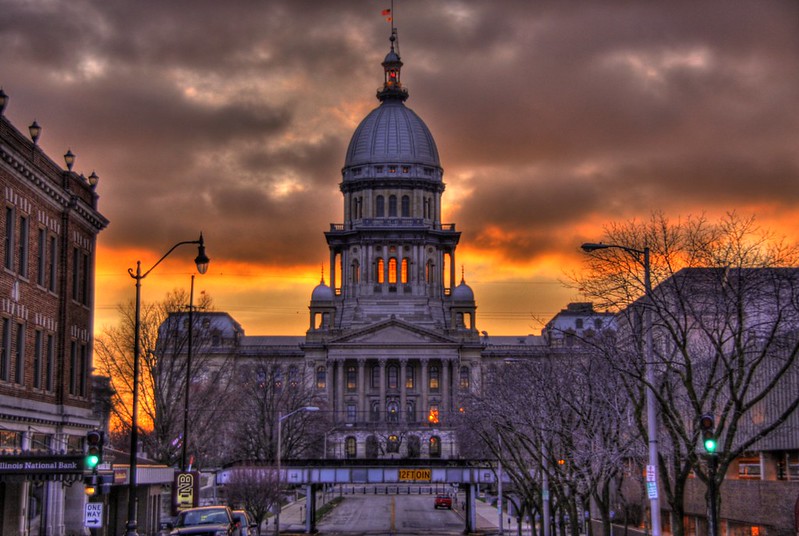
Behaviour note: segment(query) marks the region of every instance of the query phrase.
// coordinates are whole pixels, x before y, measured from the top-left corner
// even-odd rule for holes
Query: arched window
[[[298,371],[297,366],[293,365],[289,367],[288,376],[288,380],[290,388],[296,388],[298,384],[298,379],[299,375]]]
[[[345,454],[347,459],[352,459],[357,457],[357,443],[356,438],[352,436],[348,436],[345,441]]]
[[[389,195],[389,217],[396,217],[397,215],[397,199],[395,195],[391,195],[390,197]]]
[[[389,259],[388,270],[388,280],[389,284],[397,284],[397,259],[393,257]]]
[[[393,422],[395,423],[399,421],[399,405],[396,401],[392,401],[387,404],[387,422]]]
[[[357,369],[354,365],[350,365],[346,367],[346,383],[347,391],[354,392],[357,388]]]
[[[392,364],[387,367],[387,371],[388,389],[398,389],[399,385],[399,381],[398,378],[399,374],[399,370],[397,366]]]
[[[401,217],[410,217],[410,199],[408,195],[403,195],[401,201]]]
[[[378,401],[373,401],[371,405],[370,418],[371,422],[379,422],[380,418],[380,405]]]
[[[378,195],[376,199],[376,217],[384,217],[385,215],[385,203],[384,198],[382,195]]]
[[[431,365],[429,368],[429,389],[432,391],[438,391],[440,382],[439,383],[440,374],[440,370],[438,365]]]
[[[273,377],[274,385],[275,389],[282,389],[283,385],[283,374],[281,369],[278,368],[274,370]]]
[[[429,454],[431,458],[441,458],[441,439],[437,436],[431,436],[429,443]]]
[[[459,385],[462,390],[468,390],[470,383],[470,369],[466,366],[461,366],[459,373]]]
[[[316,370],[316,383],[317,389],[326,389],[326,366],[319,366]]]
[[[376,265],[376,279],[379,284],[385,283],[385,262],[382,258],[378,258]]]
[[[386,446],[386,453],[398,453],[400,445],[399,437],[394,434],[388,435]]]
[[[400,276],[400,280],[402,284],[407,284],[409,280],[409,258],[403,258],[401,263]]]
[[[419,436],[413,435],[408,436],[407,457],[410,458],[419,458],[421,450],[421,442]]]

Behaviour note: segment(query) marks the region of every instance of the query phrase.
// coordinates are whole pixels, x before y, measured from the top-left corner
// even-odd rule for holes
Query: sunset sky
[[[734,209],[795,240],[799,221],[799,3],[794,0],[647,1],[396,0],[394,10],[409,106],[425,121],[436,139],[445,173],[444,223],[455,223],[462,234],[456,261],[477,296],[477,328],[498,335],[539,333],[541,323],[581,295],[561,283],[584,262],[579,244],[602,239],[604,225],[661,211],[673,219],[705,213],[712,219]],[[308,300],[330,258],[323,232],[344,219],[339,175],[349,139],[361,119],[375,106],[391,27],[381,14],[390,0],[139,0],[0,0],[0,86],[11,98],[5,114],[23,133],[34,119],[44,128],[39,144],[59,165],[68,147],[77,155],[75,172],[99,174],[99,208],[111,223],[98,237],[95,330],[117,323],[116,306],[134,298],[134,283],[126,271],[140,260],[145,271],[176,242],[196,239],[202,230],[212,262],[209,273],[196,279],[196,292],[206,291],[252,335],[301,335],[308,328]],[[150,274],[141,287],[144,301],[160,300],[172,288],[188,288],[197,248],[185,246]]]

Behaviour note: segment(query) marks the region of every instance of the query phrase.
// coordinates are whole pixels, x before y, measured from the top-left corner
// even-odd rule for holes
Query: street
[[[441,535],[462,534],[464,527],[463,518],[452,510],[434,510],[434,496],[428,495],[350,495],[318,524],[319,534],[394,534],[398,535],[429,534]]]

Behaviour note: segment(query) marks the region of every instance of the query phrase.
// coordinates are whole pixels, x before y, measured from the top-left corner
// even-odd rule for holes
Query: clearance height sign
[[[399,481],[404,482],[430,482],[432,477],[432,469],[399,469]]]

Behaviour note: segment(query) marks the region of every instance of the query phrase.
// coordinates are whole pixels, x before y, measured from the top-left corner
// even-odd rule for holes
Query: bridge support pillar
[[[305,529],[305,533],[311,534],[316,532],[316,488],[314,484],[306,484],[306,510]]]
[[[470,483],[465,486],[465,520],[466,524],[465,531],[466,534],[472,534],[476,532],[477,525],[476,520],[476,503],[475,505],[476,488],[475,484]]]

